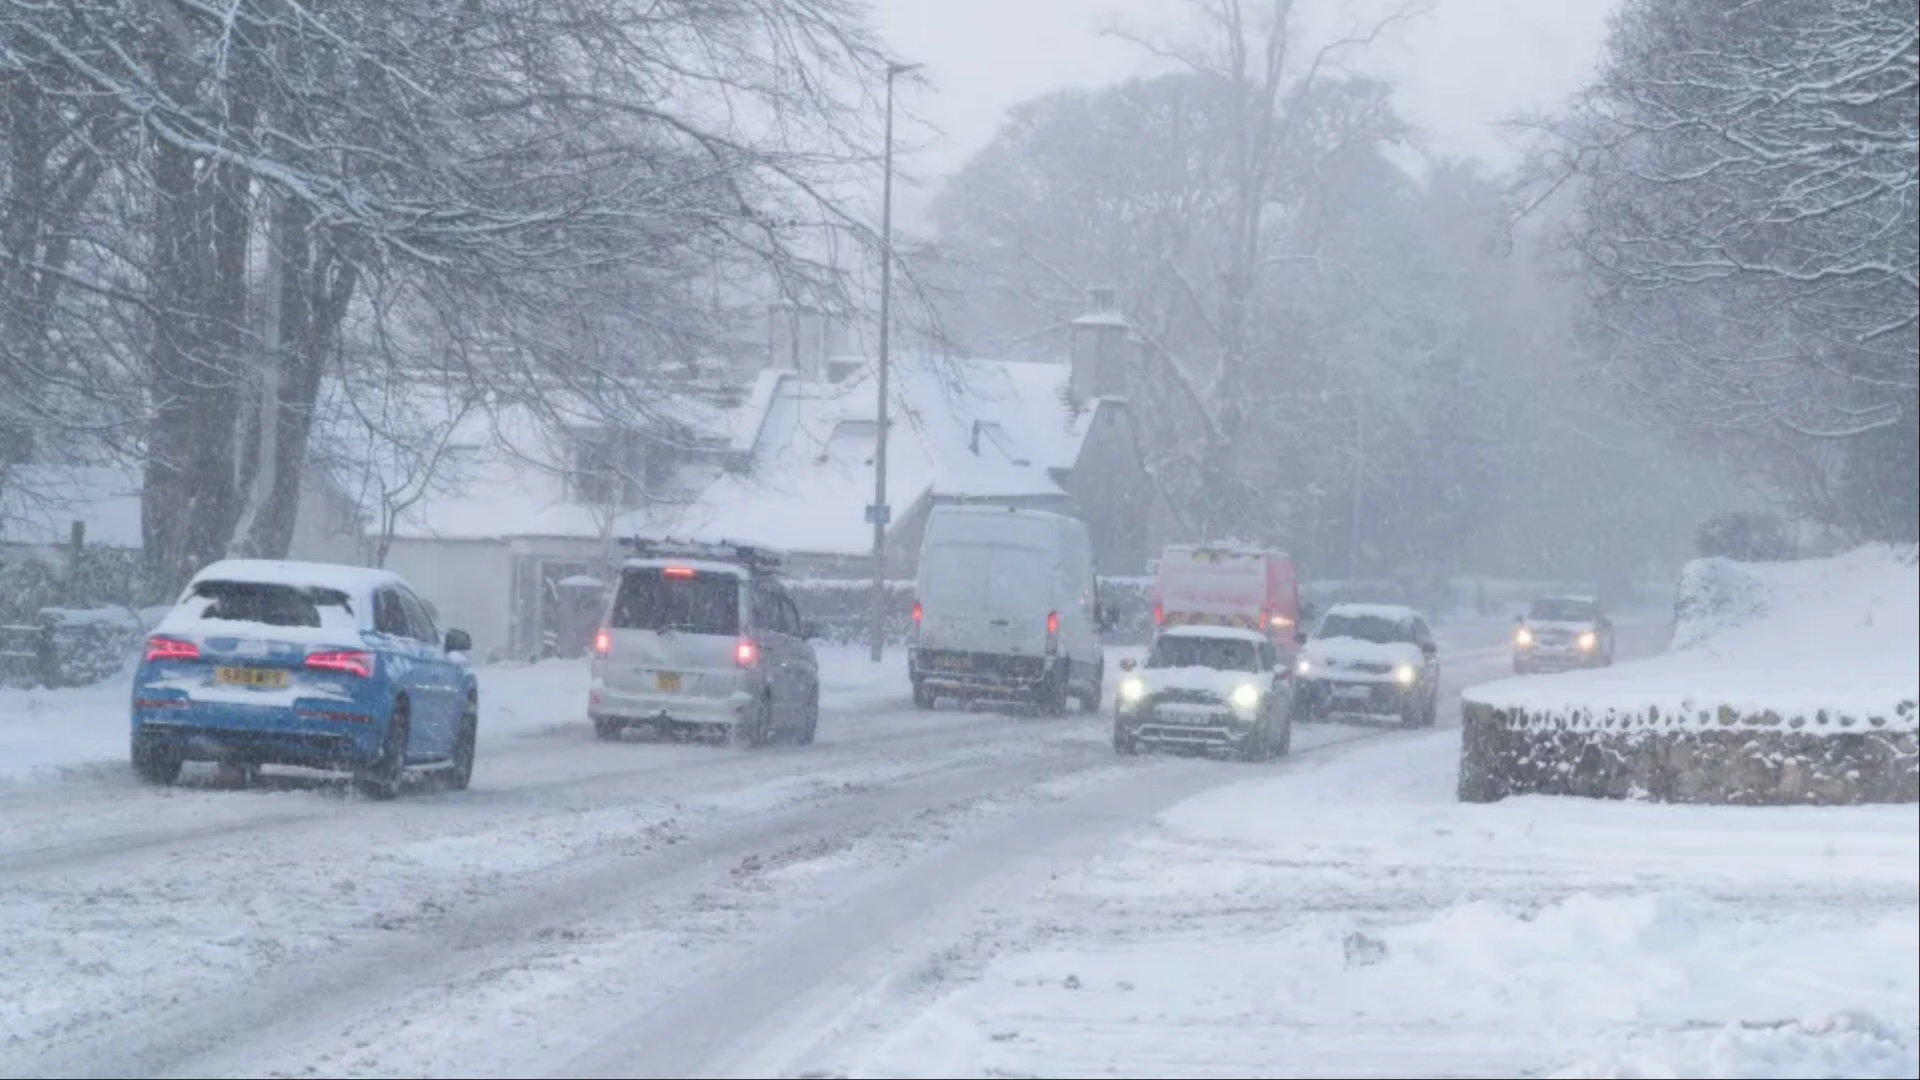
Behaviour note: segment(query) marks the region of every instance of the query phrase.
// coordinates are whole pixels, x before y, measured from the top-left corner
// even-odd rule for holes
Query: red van
[[[1169,545],[1159,561],[1154,593],[1155,628],[1188,625],[1219,625],[1263,630],[1290,664],[1297,649],[1297,635],[1301,630],[1302,612],[1294,566],[1290,556],[1277,551],[1221,545]]]

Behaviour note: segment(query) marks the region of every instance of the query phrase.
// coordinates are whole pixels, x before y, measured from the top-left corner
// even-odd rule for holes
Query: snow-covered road
[[[998,977],[985,966],[1003,937],[1027,949],[1051,936],[1102,934],[1099,906],[1052,895],[1060,882],[1112,861],[1115,842],[1156,836],[1155,815],[1197,795],[1300,785],[1322,801],[1344,791],[1355,820],[1379,822],[1380,784],[1451,785],[1458,736],[1316,724],[1296,733],[1294,759],[1267,765],[1112,754],[1104,718],[913,711],[899,656],[876,668],[850,650],[825,657],[831,678],[817,745],[764,750],[596,742],[579,714],[584,672],[570,664],[491,668],[482,677],[487,720],[473,789],[375,804],[344,796],[339,785],[287,777],[244,792],[206,783],[161,792],[135,786],[122,765],[71,768],[63,780],[0,786],[0,1074],[8,1076],[611,1076],[786,1075],[822,1067],[896,1075],[1018,1075],[952,1057],[970,1037],[1016,1052],[1027,1035],[930,1038],[956,974]],[[1504,626],[1479,620],[1442,633],[1448,692],[1505,673]],[[1112,1050],[1039,1058],[1048,1074],[1212,1075],[1214,1066]],[[1409,903],[1396,886],[1316,893],[1311,904],[1388,908]],[[1653,622],[1621,625],[1621,656],[1658,649],[1666,628]],[[110,720],[73,713],[72,746],[84,761]],[[1446,890],[1467,887],[1427,867],[1408,879],[1388,862],[1380,873]],[[1243,1053],[1227,1055],[1231,1075],[1275,1074]],[[1299,800],[1270,798],[1274,816],[1300,813]]]

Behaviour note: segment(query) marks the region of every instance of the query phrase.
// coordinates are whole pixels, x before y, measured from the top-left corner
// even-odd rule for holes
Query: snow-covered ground
[[[1440,733],[1379,743],[1184,802],[1114,850],[1051,883],[1038,901],[947,954],[936,973],[908,975],[793,1063],[865,1077],[1109,1076],[1265,1076],[1914,1077],[1920,1068],[1914,1023],[1920,1015],[1920,841],[1913,807],[1765,811],[1521,798],[1489,807],[1455,804],[1451,771],[1456,737]]]
[[[1475,701],[1570,723],[1608,723],[1613,715],[1656,717],[1660,725],[1719,726],[1719,707],[1732,709],[1735,722],[1755,722],[1771,711],[1774,722],[1813,732],[1920,730],[1920,574],[1912,547],[1894,548],[1877,543],[1831,558],[1756,565],[1712,558],[1688,564],[1680,591],[1696,612],[1676,628],[1673,650],[1634,663],[1551,676],[1508,679],[1474,688]]]
[[[1522,800],[1485,808],[1453,804],[1457,710],[1426,732],[1314,724],[1298,731],[1292,759],[1263,765],[1169,757],[1116,758],[1103,717],[913,711],[899,654],[877,669],[857,650],[830,650],[818,744],[760,750],[595,741],[580,712],[585,673],[570,663],[484,669],[483,744],[472,790],[372,803],[298,776],[238,792],[207,778],[171,791],[137,787],[125,769],[125,688],[0,696],[0,758],[16,781],[0,784],[0,1076],[788,1076],[835,1070],[861,1075],[1518,1075],[1521,1069],[1587,1068],[1569,1075],[1738,1075],[1751,1050],[1750,1075],[1914,1076],[1916,820],[1911,810],[1726,811]],[[1447,697],[1507,670],[1506,622],[1487,618],[1441,628]],[[1665,644],[1663,617],[1621,626],[1622,657]]]

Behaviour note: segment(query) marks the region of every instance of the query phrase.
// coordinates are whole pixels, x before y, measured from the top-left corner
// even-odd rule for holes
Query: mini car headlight
[[[1588,631],[1580,634],[1577,640],[1577,644],[1578,648],[1584,651],[1592,651],[1597,645],[1597,636],[1593,631]]]
[[[1122,681],[1118,689],[1119,700],[1124,704],[1135,704],[1144,699],[1147,693],[1147,688],[1144,680],[1137,676],[1131,676]]]
[[[1302,656],[1297,659],[1295,667],[1296,674],[1301,675],[1307,675],[1311,673],[1312,669],[1312,665],[1308,657]]]
[[[1261,694],[1259,688],[1253,684],[1243,684],[1234,689],[1229,698],[1230,704],[1236,709],[1243,711],[1251,711],[1257,708],[1260,703]]]
[[[1396,667],[1393,673],[1394,680],[1402,686],[1411,686],[1417,681],[1418,672],[1412,665],[1402,664]]]
[[[1515,631],[1514,640],[1516,646],[1523,648],[1531,647],[1534,642],[1534,636],[1531,630],[1525,627],[1522,627]]]

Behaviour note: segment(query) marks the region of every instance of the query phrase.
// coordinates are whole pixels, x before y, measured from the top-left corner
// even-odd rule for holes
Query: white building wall
[[[483,662],[493,650],[507,649],[511,627],[512,564],[508,544],[497,540],[475,541],[395,538],[384,566],[406,578],[421,596],[435,604],[441,629],[467,630],[474,642],[474,660]]]

